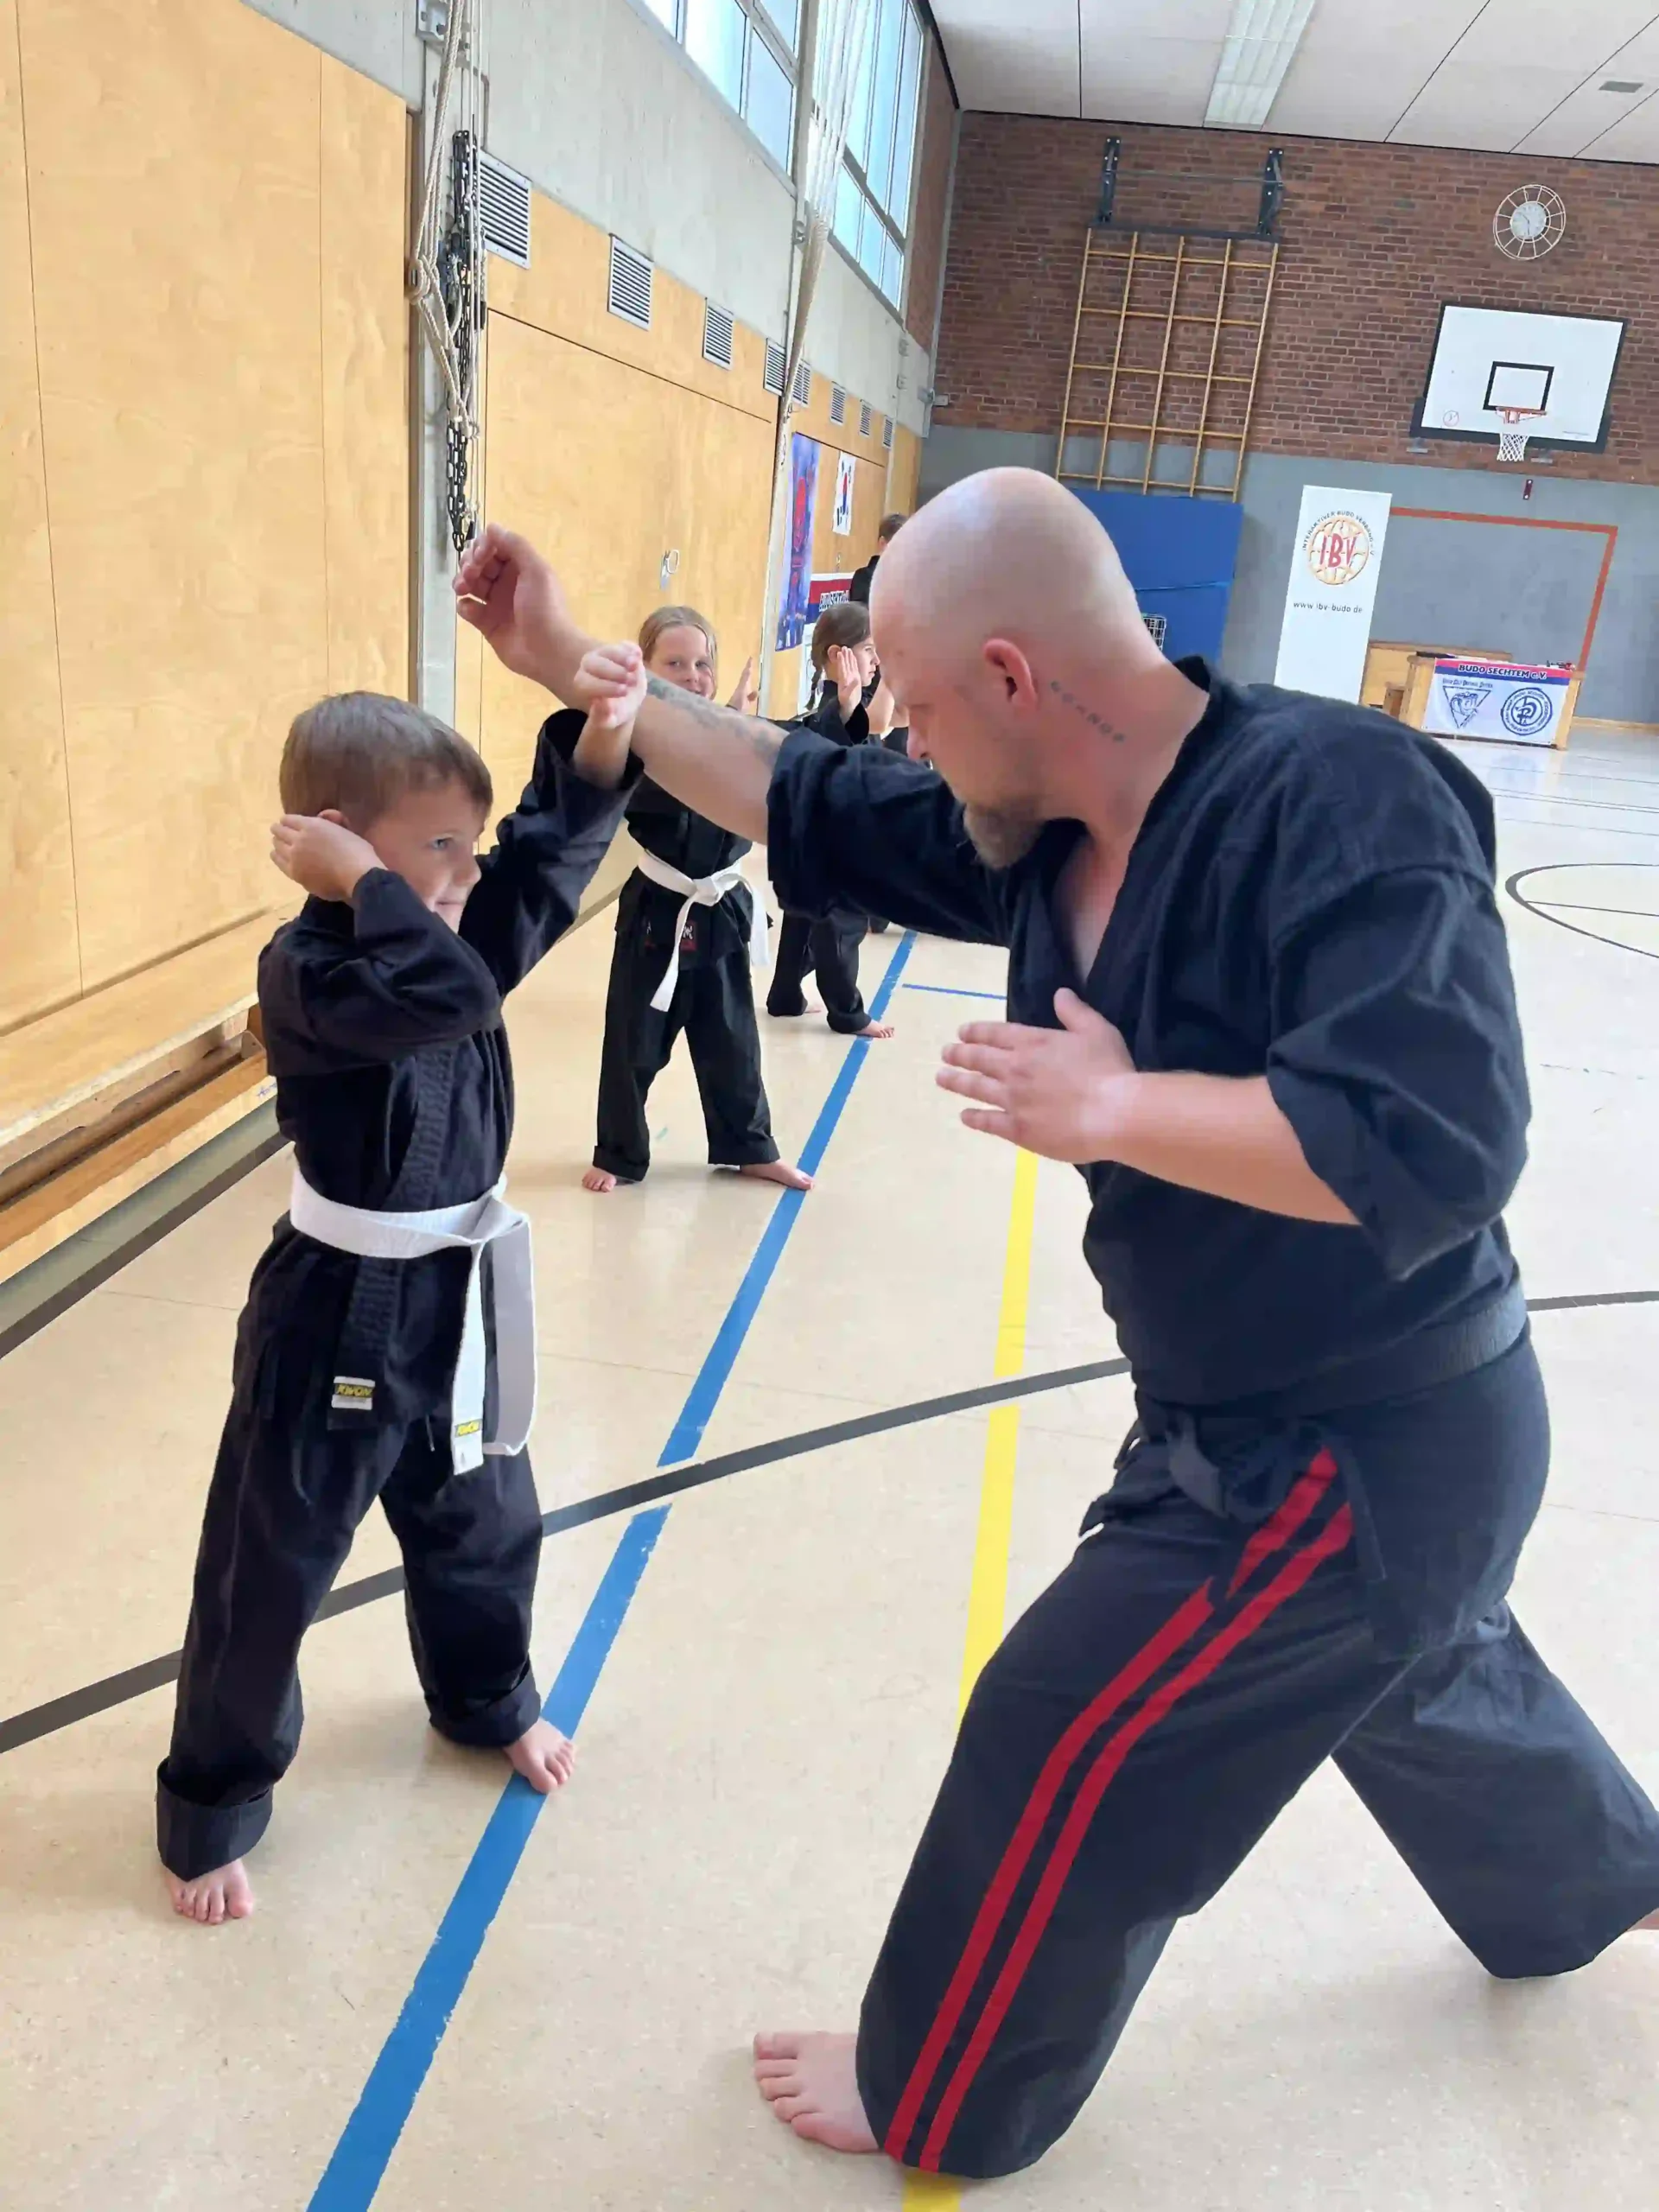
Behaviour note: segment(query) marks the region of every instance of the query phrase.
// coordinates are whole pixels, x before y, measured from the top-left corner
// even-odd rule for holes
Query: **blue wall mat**
[[[1195,653],[1218,661],[1244,512],[1240,505],[1226,499],[1076,489],[1076,495],[1096,515],[1113,538],[1144,613],[1164,615],[1167,623],[1164,650],[1173,658]]]

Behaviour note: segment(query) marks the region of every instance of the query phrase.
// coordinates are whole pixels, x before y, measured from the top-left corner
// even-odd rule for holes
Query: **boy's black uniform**
[[[464,1250],[408,1260],[359,1259],[297,1232],[285,1216],[256,1269],[238,1332],[232,1402],[207,1503],[170,1750],[158,1777],[158,1840],[164,1864],[188,1880],[245,1854],[268,1824],[271,1789],[294,1757],[302,1723],[297,1649],[369,1507],[378,1495],[404,1556],[410,1637],[433,1725],[458,1743],[505,1746],[524,1733],[540,1712],[527,1646],[540,1542],[539,1510],[526,1455],[492,1456],[466,1474],[451,1471],[451,1398],[472,1261]],[[351,906],[312,898],[261,954],[258,995],[280,1123],[310,1190],[346,1206],[412,1213],[478,1199],[499,1181],[512,1128],[512,1083],[500,1001],[565,930],[620,820],[622,797],[583,785],[543,742],[519,810],[502,821],[455,933],[394,873],[376,868],[360,879]]]
[[[1084,1249],[1132,1366],[1140,1416],[1072,1563],[1014,1627],[981,1676],[865,1998],[857,2059],[865,2111],[892,2157],[974,2177],[1026,2166],[1064,2131],[1097,2078],[1176,1921],[1211,1897],[1315,1767],[1332,1756],[1452,1927],[1495,1975],[1548,1975],[1578,1967],[1659,1905],[1659,1815],[1519,1630],[1505,1597],[1547,1471],[1548,1414],[1501,1213],[1523,1161],[1528,1099],[1484,789],[1449,753],[1382,715],[1265,687],[1241,690],[1186,662],[1210,702],[1148,810],[1092,969],[1077,974],[1055,896],[1078,825],[1052,823],[1026,860],[997,873],[977,859],[943,781],[805,734],[787,741],[771,790],[768,861],[785,905],[818,913],[850,900],[936,934],[1009,946],[1009,1018],[1052,1028],[1055,990],[1070,987],[1122,1031],[1136,1067],[1267,1079],[1315,1173],[1348,1205],[1357,1228],[1287,1219],[1103,1162],[1083,1169],[1092,1202]]]
[[[828,1027],[838,1034],[858,1036],[868,1027],[871,1018],[859,986],[859,952],[870,927],[867,914],[843,908],[815,918],[785,907],[766,1008],[775,1018],[793,1018],[805,1014],[804,977],[814,971],[824,1001]],[[868,712],[862,701],[849,720],[842,720],[836,688],[826,681],[822,696],[807,716],[791,727],[810,730],[841,746],[862,747],[870,743]]]
[[[711,1165],[737,1167],[777,1160],[763,1079],[751,972],[755,892],[735,880],[711,904],[687,904],[685,889],[659,883],[637,868],[620,894],[601,1056],[594,1165],[627,1182],[643,1179],[651,1161],[646,1097],[684,1032],[702,1106]],[[627,826],[636,843],[687,881],[713,886],[750,851],[750,842],[721,830],[641,776],[627,793]],[[546,730],[568,749],[581,728],[580,715],[553,716]],[[677,969],[664,1005],[658,1001],[678,944]]]

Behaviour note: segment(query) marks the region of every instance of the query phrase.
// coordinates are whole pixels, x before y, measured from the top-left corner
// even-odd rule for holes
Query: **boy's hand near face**
[[[317,816],[288,814],[273,824],[271,857],[277,868],[309,893],[325,899],[349,903],[359,880],[366,873],[384,865],[372,845],[346,825],[340,815],[331,810]]]
[[[646,674],[643,656],[637,645],[625,644],[595,647],[584,657],[576,673],[576,703],[586,709],[587,721],[572,754],[572,767],[586,782],[607,790],[620,786],[626,766],[634,721],[646,696]]]

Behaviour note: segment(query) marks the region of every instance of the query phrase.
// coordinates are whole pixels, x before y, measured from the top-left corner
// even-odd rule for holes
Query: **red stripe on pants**
[[[1306,1584],[1320,1562],[1344,1549],[1352,1535],[1352,1511],[1344,1504],[1320,1533],[1281,1567],[1274,1579],[1117,1731],[1098,1753],[1068,1814],[1012,1948],[944,2094],[924,2144],[919,2164],[925,2171],[937,2171],[950,2128],[1037,1948],[1100,1800],[1134,1746],[1186,1693],[1213,1673],[1225,1657]]]
[[[1329,1450],[1322,1447],[1287,1497],[1280,1511],[1249,1540],[1227,1592],[1230,1597],[1236,1594],[1265,1558],[1288,1543],[1313,1513],[1337,1473],[1337,1463]]]

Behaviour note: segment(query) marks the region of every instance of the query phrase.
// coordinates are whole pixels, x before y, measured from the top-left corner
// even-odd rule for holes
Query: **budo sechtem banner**
[[[1360,697],[1377,582],[1391,504],[1390,493],[1308,486],[1304,488],[1292,558],[1274,681],[1284,687],[1357,702]]]
[[[1447,658],[1435,662],[1424,721],[1425,729],[1440,735],[1550,746],[1555,744],[1573,671],[1570,667],[1551,664],[1525,665],[1507,662],[1492,663]]]

